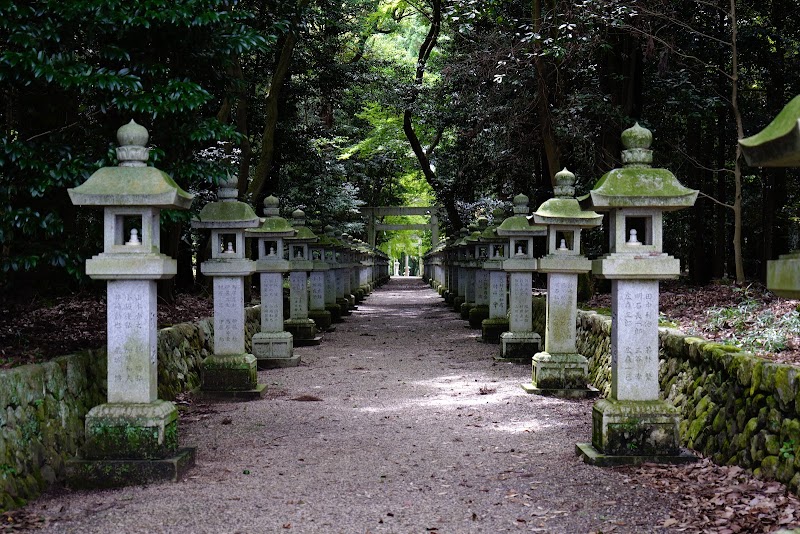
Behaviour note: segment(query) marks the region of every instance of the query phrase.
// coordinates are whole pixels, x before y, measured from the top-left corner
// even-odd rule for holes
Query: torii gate
[[[375,247],[377,230],[431,230],[431,237],[432,247],[435,247],[439,241],[438,207],[426,206],[428,207],[402,207],[374,206],[372,207],[360,207],[359,209],[364,216],[368,217],[368,237],[370,246]],[[429,224],[390,224],[376,223],[376,218],[387,216],[412,216],[410,215],[427,216],[431,218]]]

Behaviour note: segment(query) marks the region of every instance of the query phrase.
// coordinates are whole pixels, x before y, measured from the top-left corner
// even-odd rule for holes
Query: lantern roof
[[[699,191],[684,187],[669,170],[651,167],[653,155],[650,149],[653,133],[637,124],[624,131],[621,137],[624,148],[622,155],[623,167],[611,170],[602,177],[588,194],[578,199],[583,209],[597,209],[604,211],[613,208],[646,207],[657,208],[661,211],[675,210],[693,206]]]
[[[795,167],[800,166],[800,94],[788,103],[768,126],[758,133],[750,137],[739,140],[739,144],[746,161],[750,166],[769,167]]]
[[[111,206],[151,206],[166,209],[174,208],[187,209],[191,206],[193,195],[185,191],[165,172],[147,165],[149,150],[146,146],[150,133],[143,127],[132,120],[117,130],[117,139],[120,145],[116,150],[119,163],[118,167],[104,167],[96,171],[80,186],[67,190],[73,204],[78,205]]]
[[[542,203],[533,215],[534,221],[539,224],[573,226],[587,228],[597,226],[602,223],[602,215],[590,210],[582,210],[577,200],[574,196],[575,190],[574,186],[576,179],[574,174],[565,168],[555,175],[555,185],[554,189],[555,197]]]

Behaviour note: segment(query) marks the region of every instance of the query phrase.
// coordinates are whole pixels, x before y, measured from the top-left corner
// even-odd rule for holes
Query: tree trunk
[[[456,207],[452,192],[445,191],[439,179],[431,165],[428,153],[424,150],[413,126],[413,115],[412,108],[417,99],[419,91],[422,86],[425,71],[428,59],[436,45],[441,27],[441,0],[432,0],[431,24],[427,34],[420,47],[415,75],[414,87],[407,100],[403,116],[403,129],[411,148],[420,164],[420,168],[428,183],[436,193],[437,198],[443,205],[450,220],[451,229],[457,230],[462,227],[462,222]]]
[[[743,284],[745,279],[742,250],[742,184],[741,161],[741,148],[737,141],[735,153],[734,168],[734,190],[735,194],[733,206],[734,218],[734,234],[733,238],[736,279],[737,284]],[[730,0],[731,44],[732,59],[731,74],[731,106],[735,119],[737,135],[737,140],[744,138],[742,119],[738,104],[738,55],[737,38],[738,34],[736,10],[736,0]]]
[[[537,100],[536,104],[540,133],[547,162],[548,180],[554,185],[555,174],[561,170],[560,151],[553,126],[553,120],[550,108],[551,92],[548,83],[551,78],[557,78],[557,67],[545,61],[541,55],[541,48],[537,43],[534,48],[534,64],[537,76]],[[541,0],[533,0],[532,11],[533,32],[541,34],[543,17]]]
[[[278,118],[278,105],[280,92],[288,75],[291,64],[294,48],[297,42],[297,35],[293,30],[285,36],[265,101],[266,117],[262,140],[262,145],[255,172],[247,192],[254,204],[259,205],[263,198],[276,189],[270,180],[273,164],[275,145],[275,135]],[[308,5],[310,0],[299,0],[297,9],[301,10]]]

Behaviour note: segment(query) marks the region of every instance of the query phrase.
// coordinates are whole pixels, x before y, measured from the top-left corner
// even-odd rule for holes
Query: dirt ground
[[[453,533],[544,532],[552,533],[767,532],[797,524],[798,500],[778,484],[756,481],[737,468],[717,467],[705,461],[686,467],[598,468],[585,465],[574,454],[575,443],[590,440],[592,401],[570,401],[527,395],[519,385],[530,380],[530,366],[492,362],[499,346],[478,343],[478,335],[418,279],[395,279],[372,295],[317,347],[295,348],[302,358],[300,367],[259,372],[260,381],[269,387],[264,400],[225,404],[181,403],[180,437],[183,445],[197,446],[197,464],[181,482],[94,492],[56,491],[1,519],[6,528],[34,529],[43,533],[123,532],[128,533],[380,533]]]

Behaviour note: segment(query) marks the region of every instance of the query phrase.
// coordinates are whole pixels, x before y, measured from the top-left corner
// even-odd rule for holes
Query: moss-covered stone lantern
[[[659,280],[676,278],[680,271],[679,260],[662,251],[662,220],[664,212],[692,207],[699,191],[685,188],[669,170],[652,168],[651,131],[636,125],[622,133],[624,167],[607,172],[580,202],[583,209],[610,212],[610,253],[593,261],[593,273],[600,278],[610,279],[612,284],[611,377],[611,396],[597,402],[593,409],[593,428],[592,443],[579,444],[577,448],[587,462],[600,464],[635,463],[646,461],[679,462],[685,459],[679,451],[678,414],[674,407],[659,399],[659,346],[658,342]]]
[[[477,232],[474,243],[474,282],[475,286],[474,305],[468,311],[467,318],[471,327],[480,329],[483,320],[489,318],[489,272],[484,268],[484,264],[489,258],[489,253],[490,245],[484,240],[484,234],[488,228],[488,218],[484,217],[479,217],[476,222],[477,226]]]
[[[532,215],[535,223],[547,226],[548,254],[539,259],[538,271],[547,274],[547,297],[545,339],[545,350],[534,355],[532,366],[532,383],[523,384],[523,388],[530,393],[570,397],[586,397],[598,394],[597,390],[588,387],[588,360],[577,352],[576,341],[577,297],[578,275],[591,270],[591,262],[581,254],[580,241],[581,229],[599,226],[602,222],[602,215],[589,211],[582,210],[574,196],[575,175],[565,168],[555,175],[554,198],[545,201]]]
[[[759,167],[800,167],[800,96],[796,96],[783,109],[770,124],[759,133],[739,141],[742,152],[749,165]],[[795,299],[800,298],[800,251],[794,251],[767,262],[767,288],[780,297]]]
[[[296,235],[296,230],[279,213],[279,199],[270,195],[264,201],[264,218],[259,227],[246,230],[246,236],[255,240],[257,251],[256,272],[260,273],[261,317],[261,329],[252,338],[252,351],[260,368],[277,368],[295,366],[299,364],[299,357],[293,355],[293,338],[291,333],[284,330],[283,299],[283,274],[289,271],[290,265],[283,255],[284,240]]]
[[[510,313],[509,322],[509,331],[501,334],[501,359],[530,361],[535,353],[541,351],[541,336],[532,329],[532,273],[537,270],[538,263],[533,250],[533,237],[546,234],[545,226],[532,225],[528,217],[528,196],[518,195],[513,198],[514,215],[504,220],[497,230],[497,235],[508,239],[509,258],[503,261],[503,269],[510,277],[509,302]]]
[[[201,272],[213,279],[214,315],[214,354],[204,359],[201,365],[201,393],[213,397],[251,399],[263,396],[266,386],[257,382],[257,365],[255,356],[245,352],[245,323],[244,290],[246,277],[254,273],[256,265],[254,261],[246,257],[245,240],[245,230],[259,227],[260,219],[249,205],[237,200],[237,178],[229,174],[219,182],[218,200],[205,205],[192,223],[193,228],[211,230],[211,258],[201,264]]]
[[[467,285],[467,267],[470,256],[469,251],[469,246],[466,240],[470,235],[469,228],[462,228],[459,233],[459,238],[453,245],[453,251],[452,258],[454,266],[454,278],[455,282],[453,285],[454,293],[452,302],[454,311],[460,313],[462,304],[466,303]]]
[[[482,245],[479,240],[481,234],[481,230],[477,222],[469,227],[469,235],[464,238],[464,244],[466,257],[462,262],[462,269],[465,276],[464,293],[464,301],[459,309],[461,318],[465,320],[469,320],[470,311],[477,306],[477,272],[482,265],[482,261],[479,266],[479,254]]]
[[[333,316],[330,310],[326,309],[326,274],[331,268],[325,260],[325,251],[327,243],[322,235],[316,241],[309,244],[309,251],[313,266],[309,276],[309,281],[310,293],[308,317],[313,320],[319,332],[330,331],[333,320]]]
[[[481,324],[482,336],[483,341],[493,343],[500,343],[502,333],[509,330],[508,307],[508,274],[503,269],[503,263],[508,257],[509,244],[507,238],[497,234],[498,227],[503,221],[505,213],[502,208],[497,208],[492,212],[493,224],[487,227],[480,238],[487,246],[487,258],[483,264],[483,269],[489,273],[489,303],[488,318],[482,320]]]
[[[314,267],[314,262],[309,253],[309,245],[318,239],[312,230],[306,226],[306,217],[304,212],[298,209],[292,213],[292,225],[297,233],[293,236],[286,239],[290,266],[290,318],[284,321],[284,329],[292,333],[295,345],[318,345],[321,341],[321,336],[317,336],[316,324],[308,315],[308,276]]]
[[[178,449],[178,413],[173,403],[157,399],[157,280],[172,278],[177,272],[176,261],[160,253],[160,209],[189,209],[193,197],[178,186],[166,173],[147,165],[149,150],[146,146],[149,136],[145,128],[132,121],[117,131],[119,166],[100,168],[81,185],[67,191],[74,205],[104,207],[104,252],[86,261],[86,273],[92,279],[107,280],[107,402],[91,409],[85,419],[85,444],[78,457],[67,462],[67,478],[72,487],[105,487],[145,483],[156,480],[177,480],[194,462],[194,449]]]

